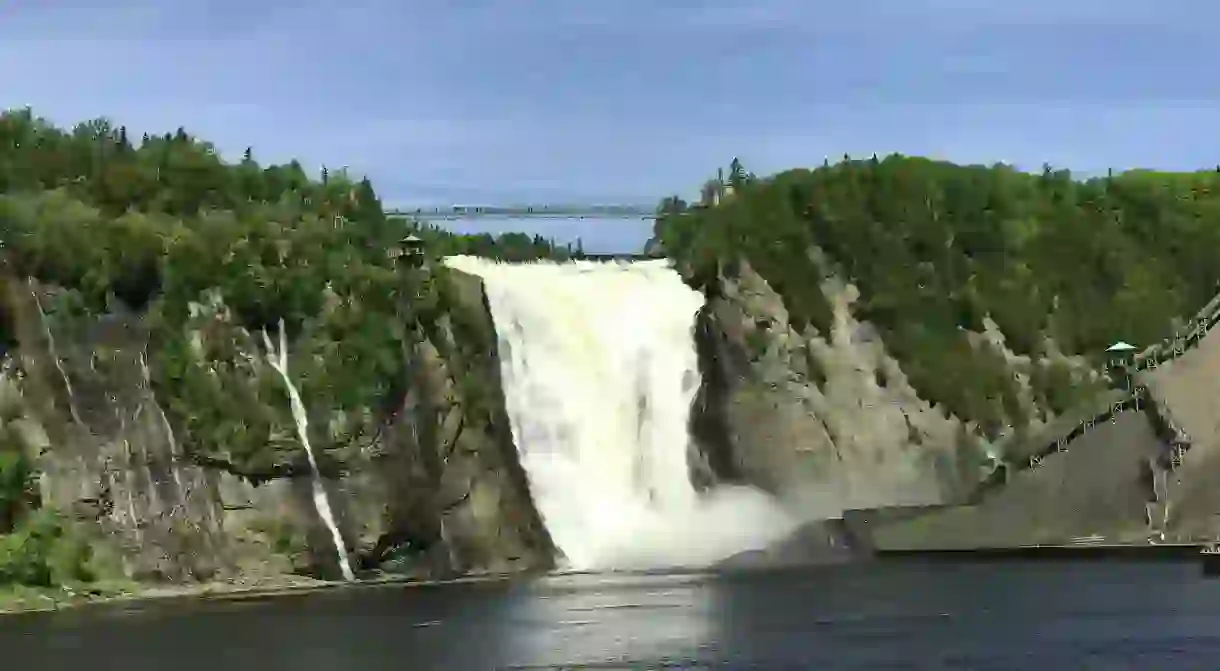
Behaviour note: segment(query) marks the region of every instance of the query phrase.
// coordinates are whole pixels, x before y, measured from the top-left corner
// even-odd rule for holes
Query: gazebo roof
[[[1134,346],[1124,341],[1120,341],[1107,348],[1106,352],[1129,352],[1138,349]]]

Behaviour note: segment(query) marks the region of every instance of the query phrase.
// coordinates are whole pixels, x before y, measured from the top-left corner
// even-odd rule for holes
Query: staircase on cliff
[[[1216,296],[1194,319],[1185,335],[1146,351],[1137,375],[1140,385],[1163,412],[1162,416],[1172,443],[1165,464],[1163,521],[1177,536],[1194,540],[1217,537],[1216,513],[1220,511],[1220,490],[1213,481],[1220,470],[1220,335],[1211,331],[1220,318],[1220,296]]]
[[[1220,318],[1220,295],[1216,296],[1193,318],[1185,330],[1136,354],[1123,372],[1129,381],[1129,390],[1113,390],[1066,413],[1019,447],[1017,453],[1009,453],[1006,465],[980,486],[979,497],[1008,480],[1017,473],[1037,468],[1050,456],[1067,452],[1079,440],[1105,422],[1116,423],[1121,413],[1142,412],[1159,440],[1161,449],[1146,457],[1142,466],[1148,498],[1147,519],[1150,534],[1165,539],[1174,510],[1185,505],[1188,519],[1182,532],[1193,538],[1217,533],[1210,511],[1220,511],[1220,492],[1212,485],[1206,463],[1220,469],[1220,418],[1220,341],[1220,337],[1209,333]],[[1196,444],[1204,447],[1191,453]]]

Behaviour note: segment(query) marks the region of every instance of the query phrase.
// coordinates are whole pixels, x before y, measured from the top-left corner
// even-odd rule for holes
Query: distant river
[[[0,650],[8,668],[27,670],[218,671],[389,671],[527,669],[765,669],[769,670],[920,669],[1083,671],[1220,669],[1220,579],[1205,580],[1194,563],[953,563],[885,562],[804,571],[745,574],[721,578],[673,575],[568,575],[521,582],[497,582],[425,587],[368,587],[262,600],[177,604],[0,618]]]
[[[515,218],[485,217],[453,220],[436,220],[431,222],[449,230],[460,233],[489,233],[493,235],[509,232],[522,232],[554,239],[560,244],[573,243],[580,238],[587,253],[613,253],[640,252],[648,238],[652,236],[653,221],[636,218]]]

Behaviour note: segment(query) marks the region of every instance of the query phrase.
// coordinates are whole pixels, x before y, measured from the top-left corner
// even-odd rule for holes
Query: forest
[[[189,454],[206,461],[222,454],[238,469],[264,470],[301,451],[272,437],[283,432],[287,401],[272,375],[254,386],[238,352],[209,352],[201,363],[187,336],[196,306],[218,295],[238,325],[252,334],[285,328],[293,349],[302,393],[313,412],[340,413],[352,429],[338,438],[318,437],[324,463],[340,462],[345,445],[368,438],[402,389],[403,356],[446,313],[446,268],[430,262],[425,273],[402,267],[402,239],[412,232],[423,239],[428,258],[470,253],[512,260],[565,257],[572,251],[526,235],[464,236],[386,216],[371,181],[324,168],[312,175],[297,162],[263,165],[249,148],[238,161],[226,162],[216,147],[181,128],[169,133],[133,136],[125,127],[100,118],[62,130],[25,108],[0,114],[0,284],[31,278],[55,290],[55,300],[45,306],[50,326],[70,329],[94,321],[99,315],[136,314],[149,330],[148,361],[154,390]],[[5,417],[0,421],[0,583],[56,584],[84,572],[87,547],[71,542],[51,510],[37,510],[35,466]],[[12,306],[0,299],[0,342],[6,351],[17,345]]]
[[[303,310],[319,279],[347,267],[356,276],[360,266],[385,267],[386,255],[410,229],[400,220],[388,221],[369,179],[354,181],[343,172],[324,169],[313,179],[296,160],[284,165],[259,165],[249,148],[238,163],[226,164],[214,146],[179,129],[175,132],[132,139],[125,128],[101,119],[82,123],[67,133],[34,116],[30,109],[0,113],[0,237],[17,272],[83,292],[92,306],[102,308],[116,300],[133,309],[143,309],[156,295],[193,294],[223,276],[230,277],[227,296],[241,296],[247,310],[278,312],[268,301],[280,300]],[[421,232],[434,256],[470,252],[515,259],[550,257],[554,253],[550,242],[518,234],[503,236],[458,236],[433,228]],[[301,273],[293,264],[314,268],[313,282],[295,282],[302,290],[272,298],[250,295],[252,284],[288,291],[274,276],[278,272]]]
[[[833,273],[861,289],[854,315],[874,324],[918,391],[963,419],[975,420],[988,435],[1024,421],[1012,375],[998,352],[970,347],[966,330],[981,331],[987,315],[1001,328],[1011,351],[1033,357],[1032,381],[1038,407],[1060,412],[1075,400],[1068,371],[1051,363],[1052,348],[1100,363],[1106,347],[1121,340],[1143,347],[1170,337],[1220,290],[1220,169],[1175,173],[1135,170],[1084,179],[1050,166],[1031,174],[1006,165],[970,166],[893,154],[787,171],[761,179],[735,161],[705,185],[699,202],[690,205],[675,195],[660,202],[654,237],[702,283],[733,273],[735,260],[745,258],[782,296],[796,326],[827,333],[832,313],[820,282]]]

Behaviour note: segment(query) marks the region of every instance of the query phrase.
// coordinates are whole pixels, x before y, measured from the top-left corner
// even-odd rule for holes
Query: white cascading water
[[[761,548],[792,530],[796,523],[765,493],[746,487],[721,487],[701,494],[692,486],[688,461],[688,415],[700,382],[693,336],[694,319],[704,300],[664,261],[506,264],[476,257],[447,257],[446,265],[483,278],[498,334],[503,387],[516,445],[535,503],[552,538],[572,570],[705,567],[739,552]]]
[[[288,373],[288,354],[284,323],[281,319],[279,331],[279,347],[275,349],[265,331],[262,335],[267,352],[267,359],[272,367],[281,377],[286,387],[289,397],[291,410],[300,440],[306,453],[311,470],[311,478],[313,499],[317,512],[329,531],[337,554],[337,561],[343,577],[346,581],[355,581],[355,576],[350,564],[345,545],[331,508],[308,435],[307,413],[299,393]]]

